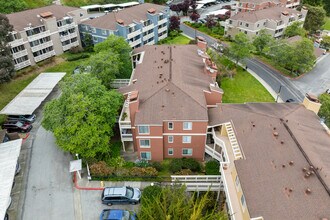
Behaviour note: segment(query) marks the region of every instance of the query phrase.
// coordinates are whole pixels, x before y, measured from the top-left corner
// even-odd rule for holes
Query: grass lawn
[[[216,26],[211,28],[206,27],[205,24],[197,23],[185,22],[185,24],[193,28],[197,29],[197,30],[206,34],[212,37],[220,40],[224,40],[223,38],[224,32],[224,28],[219,25]]]
[[[37,8],[49,5],[52,3],[52,0],[24,0],[28,6],[28,8]]]
[[[326,20],[326,22],[323,26],[324,29],[326,30],[330,30],[330,17],[327,17]]]
[[[169,37],[165,39],[162,42],[161,40],[161,44],[169,44],[184,45],[189,44],[189,43],[191,39],[189,39],[189,38],[185,36],[180,34],[180,35],[177,36],[171,39]]]

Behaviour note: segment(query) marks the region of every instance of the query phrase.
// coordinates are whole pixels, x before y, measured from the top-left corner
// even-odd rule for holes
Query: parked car
[[[136,220],[136,214],[135,212],[131,212],[126,210],[116,209],[104,209],[101,214],[100,216],[100,220]]]
[[[10,115],[7,117],[9,121],[19,121],[33,123],[35,121],[36,117],[36,115],[34,114],[30,115]]]
[[[8,133],[15,132],[25,133],[30,131],[32,129],[32,125],[30,123],[24,122],[26,123],[19,121],[6,121],[2,126],[2,128],[7,130]]]
[[[128,187],[124,186],[125,187],[107,187],[103,190],[101,198],[103,204],[106,204],[110,206],[114,204],[136,204],[140,202],[141,195],[141,191],[137,188]]]
[[[326,93],[330,95],[330,89],[327,89],[325,93]]]
[[[287,103],[294,103],[295,101],[296,100],[289,98],[291,99],[287,99],[286,102]]]

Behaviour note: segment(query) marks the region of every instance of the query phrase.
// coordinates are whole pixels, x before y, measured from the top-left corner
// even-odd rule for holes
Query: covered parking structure
[[[52,73],[42,73],[36,78],[26,87],[8,104],[0,112],[0,114],[9,115],[31,115],[40,105],[47,97],[51,93],[53,89],[61,79],[65,76],[65,72],[56,72]]]
[[[15,176],[16,166],[20,152],[21,147],[22,143],[22,139],[18,139],[16,140],[3,143],[0,144],[0,219],[4,219],[8,206],[9,205],[11,200],[10,196],[14,178]]]

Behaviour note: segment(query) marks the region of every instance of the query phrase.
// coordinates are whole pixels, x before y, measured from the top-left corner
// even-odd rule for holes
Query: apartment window
[[[174,152],[173,148],[169,148],[168,151],[168,155],[173,155],[174,153]]]
[[[191,136],[183,136],[182,138],[182,142],[185,143],[191,143]]]
[[[85,26],[85,30],[88,31],[88,26]]]
[[[244,208],[246,204],[245,202],[245,198],[243,194],[241,197],[241,203]]]
[[[182,151],[182,155],[185,156],[192,156],[192,149],[190,148],[183,148]]]
[[[107,31],[106,30],[102,30],[102,34],[105,35],[107,35]]]
[[[245,34],[247,34],[247,31],[244,31]]]
[[[239,189],[240,182],[237,174],[235,181],[237,189]]]
[[[168,136],[168,143],[173,143],[173,139],[174,141],[173,137],[174,136]]]
[[[242,25],[242,22],[240,22],[240,25]]]
[[[260,32],[256,32],[256,35],[260,34],[258,33]]]
[[[257,27],[259,27],[259,24],[257,24]]]
[[[96,42],[98,41],[98,38],[95,36],[93,36],[93,41]]]
[[[249,24],[247,23],[244,25],[247,27],[249,27]]]
[[[229,24],[232,24],[232,20],[229,20]]]
[[[139,131],[139,134],[149,134],[150,130],[149,132],[149,126],[147,125],[143,125],[138,127]]]
[[[141,159],[150,160],[151,160],[151,152],[142,152],[140,153]]]
[[[169,130],[173,130],[174,127],[173,122],[168,122],[168,128]]]
[[[150,148],[150,140],[148,139],[140,139],[140,148]]]
[[[80,13],[80,17],[83,17],[83,13]]]
[[[92,33],[96,33],[96,28],[92,28]]]
[[[192,122],[183,122],[183,130],[192,130]]]

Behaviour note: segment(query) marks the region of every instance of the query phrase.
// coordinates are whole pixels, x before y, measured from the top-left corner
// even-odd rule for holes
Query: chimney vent
[[[284,141],[282,139],[280,143],[283,145],[284,143]]]
[[[292,166],[294,163],[293,161],[290,161],[289,164],[290,165]]]
[[[120,19],[117,19],[117,23],[121,25],[124,25],[124,20]]]
[[[311,192],[312,192],[310,188],[307,188],[305,191],[306,194],[311,194]]]
[[[155,10],[157,9],[151,8],[147,10],[149,12],[147,13],[153,14],[157,11]]]
[[[274,132],[273,134],[276,138],[277,136],[278,138],[279,134],[278,132]]]
[[[167,89],[164,90],[167,92],[169,92],[171,90],[167,88]]]

